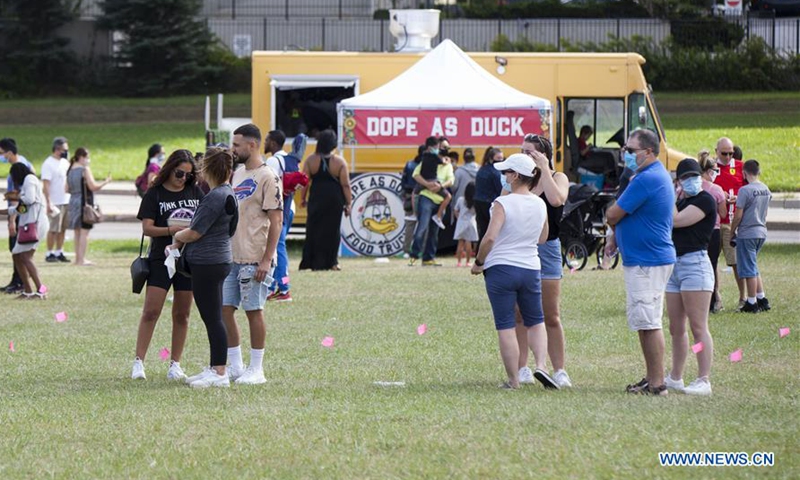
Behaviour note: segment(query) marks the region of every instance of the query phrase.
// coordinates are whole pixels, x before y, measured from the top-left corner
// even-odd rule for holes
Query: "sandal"
[[[631,393],[638,394],[643,389],[648,387],[649,383],[647,379],[643,378],[640,382],[634,384],[630,384],[626,386],[626,392]]]

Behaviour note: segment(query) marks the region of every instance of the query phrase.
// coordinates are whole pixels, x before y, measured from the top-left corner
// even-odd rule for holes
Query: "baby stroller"
[[[559,237],[562,245],[562,253],[564,265],[571,269],[580,270],[586,266],[589,256],[596,254],[598,266],[603,264],[603,253],[605,246],[605,239],[608,233],[605,213],[607,208],[613,201],[615,196],[613,191],[599,191],[592,185],[579,184],[570,186],[567,202],[564,207],[560,227]],[[618,251],[610,261],[611,268],[615,268],[619,261]]]

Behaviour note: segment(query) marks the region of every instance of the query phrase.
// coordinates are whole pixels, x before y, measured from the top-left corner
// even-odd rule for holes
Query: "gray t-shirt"
[[[742,219],[737,230],[737,238],[742,239],[759,239],[767,237],[766,219],[769,203],[772,196],[768,187],[764,184],[760,182],[755,182],[744,186],[739,190],[736,202],[736,207],[742,211]]]
[[[229,184],[217,186],[212,190],[200,201],[189,228],[203,235],[198,241],[187,244],[184,254],[186,255],[190,264],[205,265],[212,265],[232,263],[231,236],[230,227],[233,216],[238,208],[233,190]]]

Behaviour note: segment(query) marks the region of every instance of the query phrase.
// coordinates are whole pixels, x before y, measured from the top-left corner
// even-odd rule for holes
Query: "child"
[[[420,175],[424,180],[438,182],[437,177],[438,166],[444,162],[437,153],[427,152],[422,155],[420,170]],[[437,213],[431,219],[439,228],[444,229],[446,228],[442,220],[444,214],[451,200],[452,196],[447,189],[441,188],[436,194],[441,195],[444,199],[439,206]],[[419,183],[414,193],[418,194],[423,188]]]
[[[741,309],[742,312],[753,313],[770,310],[770,306],[764,292],[763,282],[757,266],[757,256],[765,241],[767,235],[766,220],[771,193],[768,187],[759,180],[760,172],[759,163],[755,160],[749,160],[744,163],[743,174],[747,184],[740,189],[736,201],[736,211],[731,224],[731,229],[733,236],[730,242],[736,249],[736,256],[739,277],[746,281],[747,299]]]
[[[464,195],[458,199],[454,210],[454,214],[457,220],[454,236],[454,240],[458,240],[457,253],[458,267],[461,267],[461,258],[466,255],[466,266],[470,267],[470,259],[473,253],[472,248],[472,242],[478,242],[478,234],[474,204],[475,186],[474,182],[470,182],[465,188]]]

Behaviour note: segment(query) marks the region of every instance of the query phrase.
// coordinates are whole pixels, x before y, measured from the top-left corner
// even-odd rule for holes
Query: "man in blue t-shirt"
[[[9,243],[9,251],[12,251],[16,243],[16,239],[19,216],[14,213],[12,208],[18,204],[18,193],[20,186],[14,184],[13,180],[10,173],[7,178],[7,188],[5,196],[9,210],[8,221]],[[33,165],[24,157],[18,154],[18,149],[15,140],[11,138],[3,138],[0,142],[0,162],[13,164],[19,162],[27,166],[35,173]],[[0,290],[10,294],[15,294],[22,291],[22,283],[16,266],[14,266],[13,276],[9,284],[1,288]]]
[[[659,137],[649,130],[636,130],[630,136],[623,151],[626,166],[636,173],[615,205],[608,208],[607,215],[608,224],[615,228],[616,241],[622,258],[627,297],[626,309],[629,327],[638,332],[646,363],[646,376],[639,383],[628,385],[627,392],[660,395],[667,395],[664,377],[664,356],[665,344],[662,328],[664,293],[676,259],[676,254],[671,238],[675,197],[670,175],[658,159]]]

